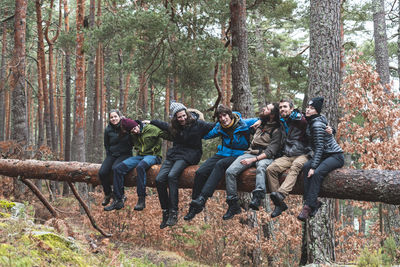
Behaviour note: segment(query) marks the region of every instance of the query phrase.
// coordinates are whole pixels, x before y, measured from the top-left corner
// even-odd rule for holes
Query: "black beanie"
[[[319,115],[321,112],[324,100],[324,98],[322,97],[315,97],[311,99],[308,104],[309,105],[315,108]]]

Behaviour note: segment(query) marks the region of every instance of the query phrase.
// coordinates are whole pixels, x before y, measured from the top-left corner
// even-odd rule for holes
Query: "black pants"
[[[195,174],[194,184],[192,192],[192,199],[196,199],[200,194],[204,197],[211,197],[220,181],[224,177],[226,169],[228,168],[237,157],[230,157],[215,155],[206,160],[198,169]]]
[[[100,168],[98,175],[103,187],[104,194],[109,196],[112,192],[111,185],[113,180],[111,176],[112,171],[113,167],[117,165],[121,162],[130,157],[132,156],[130,155],[122,155],[118,157],[108,156],[106,156]]]
[[[162,210],[173,210],[178,211],[178,181],[183,171],[189,164],[184,160],[172,161],[168,159],[164,161],[156,178],[156,184],[160,203]],[[169,194],[167,189],[167,188],[169,188]]]
[[[323,157],[321,162],[315,170],[313,175],[308,178],[307,176],[309,171],[311,167],[312,160],[310,160],[305,164],[303,168],[304,180],[304,196],[305,204],[313,208],[317,208],[317,200],[323,180],[327,174],[335,169],[342,167],[344,164],[344,157],[343,153],[337,153],[333,154],[328,154],[324,157]]]

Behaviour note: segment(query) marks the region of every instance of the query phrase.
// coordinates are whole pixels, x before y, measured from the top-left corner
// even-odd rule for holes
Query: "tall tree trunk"
[[[65,52],[65,107],[64,126],[65,124],[64,133],[65,140],[64,147],[64,161],[71,161],[71,71],[70,56],[70,52],[68,48]],[[64,20],[65,32],[68,33],[69,31],[69,15],[68,0],[63,0],[64,12]],[[63,196],[69,195],[69,186],[67,182],[63,182]]]
[[[51,146],[53,153],[57,153],[57,142],[55,126],[54,90],[54,84],[55,86],[54,77],[54,70],[53,72],[54,64],[53,62],[54,58],[54,45],[59,35],[60,27],[57,27],[56,33],[54,37],[50,39],[49,36],[49,29],[52,18],[52,12],[53,8],[54,0],[51,0],[48,20],[46,21],[45,36],[47,42],[49,47],[49,85],[48,89],[49,95],[49,102],[50,122],[51,142]],[[58,25],[61,26],[61,1],[59,1],[59,18]]]
[[[73,142],[72,140],[73,147],[72,156],[75,161],[84,162],[85,160],[85,115],[85,94],[84,90],[85,76],[84,69],[85,71],[85,57],[83,48],[84,42],[84,36],[83,27],[85,11],[85,0],[77,0],[77,4],[76,27],[77,31],[76,44],[76,70],[75,93],[75,101],[74,106],[75,110],[74,115],[74,125]],[[79,191],[87,198],[88,189],[86,184],[80,183],[78,187]]]
[[[36,0],[35,3],[37,19],[37,29],[39,52],[39,57],[41,69],[40,73],[42,78],[43,97],[44,111],[44,120],[46,132],[46,143],[49,147],[51,144],[51,130],[50,119],[49,100],[47,82],[47,77],[45,56],[44,47],[44,36],[42,28],[41,0]]]
[[[254,115],[252,95],[250,85],[248,71],[248,49],[247,38],[246,15],[246,0],[231,0],[230,5],[231,21],[232,43],[232,47],[233,51],[232,56],[232,73],[233,109],[242,113],[242,117],[253,117]]]
[[[62,60],[61,59],[60,75],[58,91],[57,103],[58,125],[58,131],[60,147],[60,158],[64,158],[64,137],[63,116],[63,103],[64,95],[63,97],[64,91],[63,93],[64,73],[64,56],[65,55],[61,54]]]
[[[384,0],[375,0],[377,1],[372,1],[373,13],[374,30],[375,52],[376,65],[377,71],[381,79],[381,84],[387,84],[390,82],[389,61],[386,28],[385,17]],[[388,88],[384,87],[384,91],[388,92]]]
[[[11,69],[11,80],[10,84],[13,89],[12,94],[12,139],[25,145],[28,138],[28,130],[26,108],[26,102],[25,87],[26,85],[25,78],[26,55],[25,50],[26,22],[27,0],[16,0],[15,3],[14,30],[14,40],[13,61]]]
[[[1,54],[0,73],[0,141],[4,141],[5,139],[5,113],[6,115],[5,108],[6,108],[5,103],[5,91],[6,89],[5,84],[5,79],[6,59],[7,37],[7,25],[5,21],[2,24],[2,50]],[[5,11],[5,15],[7,14]]]
[[[24,157],[25,149],[23,149],[27,146],[28,134],[28,130],[26,108],[26,84],[25,79],[26,57],[25,47],[26,45],[26,22],[27,0],[16,0],[15,3],[14,28],[14,46],[12,63],[11,68],[11,75],[10,88],[12,88],[12,124],[11,135],[12,139],[19,143],[21,146],[21,155],[18,157]],[[14,181],[14,193],[17,200],[24,190],[24,185],[18,181]]]
[[[308,93],[310,97],[321,96],[325,97],[323,113],[327,116],[330,125],[336,127],[338,123],[338,116],[337,101],[341,82],[340,77],[340,56],[341,50],[340,27],[340,1],[320,0],[312,0],[310,14],[310,53],[309,84]],[[335,242],[334,231],[334,205],[335,201],[331,199],[325,199],[325,204],[315,218],[306,222],[303,228],[303,243],[302,250],[301,265],[308,263],[327,263],[335,261],[335,255],[334,246]]]
[[[97,48],[96,44],[90,43],[88,59],[87,88],[87,101],[86,124],[86,150],[86,158],[88,162],[94,162],[94,155],[95,157],[94,148],[95,150],[94,141],[94,132],[95,128],[94,126],[96,113],[95,110],[95,104],[97,104],[96,97],[96,90],[97,92],[96,83],[96,67],[95,63],[97,52]],[[95,27],[95,18],[96,0],[90,0],[89,13],[89,28],[92,29]]]
[[[266,86],[267,86],[266,80],[269,80],[267,74],[267,66],[263,61],[259,66],[260,71],[258,72],[256,76],[257,84],[256,88],[257,92],[257,102],[258,110],[260,110],[266,103],[266,95],[265,95],[267,90]],[[265,54],[265,50],[263,44],[263,40],[261,31],[260,27],[256,27],[255,32],[257,49],[257,53],[264,55]],[[255,25],[260,25],[261,23],[261,14],[257,13],[255,20]]]

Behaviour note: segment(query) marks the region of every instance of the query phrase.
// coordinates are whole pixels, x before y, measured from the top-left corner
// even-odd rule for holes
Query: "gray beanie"
[[[174,117],[176,113],[178,113],[180,111],[188,109],[182,104],[177,102],[172,102],[170,106],[170,113],[171,117]]]

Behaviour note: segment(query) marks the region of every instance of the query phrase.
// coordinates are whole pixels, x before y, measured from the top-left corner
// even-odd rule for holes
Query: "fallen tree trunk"
[[[338,169],[329,174],[325,179],[319,196],[340,199],[349,199],[365,201],[383,202],[389,204],[400,205],[400,171],[370,170]],[[100,184],[97,174],[101,164],[74,162],[50,161],[27,160],[0,159],[0,175],[12,177],[20,177],[32,179],[45,179],[57,181],[80,182],[96,185]],[[238,180],[238,191],[251,192],[255,186],[255,169],[251,168],[242,173]],[[179,182],[179,188],[192,188],[194,179],[195,172],[199,166],[190,166],[184,170]],[[153,165],[147,172],[147,186],[152,187],[156,187],[155,180],[161,165]],[[125,182],[125,186],[131,187],[136,185],[136,172],[132,171],[126,177]],[[299,178],[291,194],[303,194],[303,183],[301,178]],[[224,181],[219,184],[218,189],[225,189]],[[285,179],[284,174],[281,178],[281,182]]]

